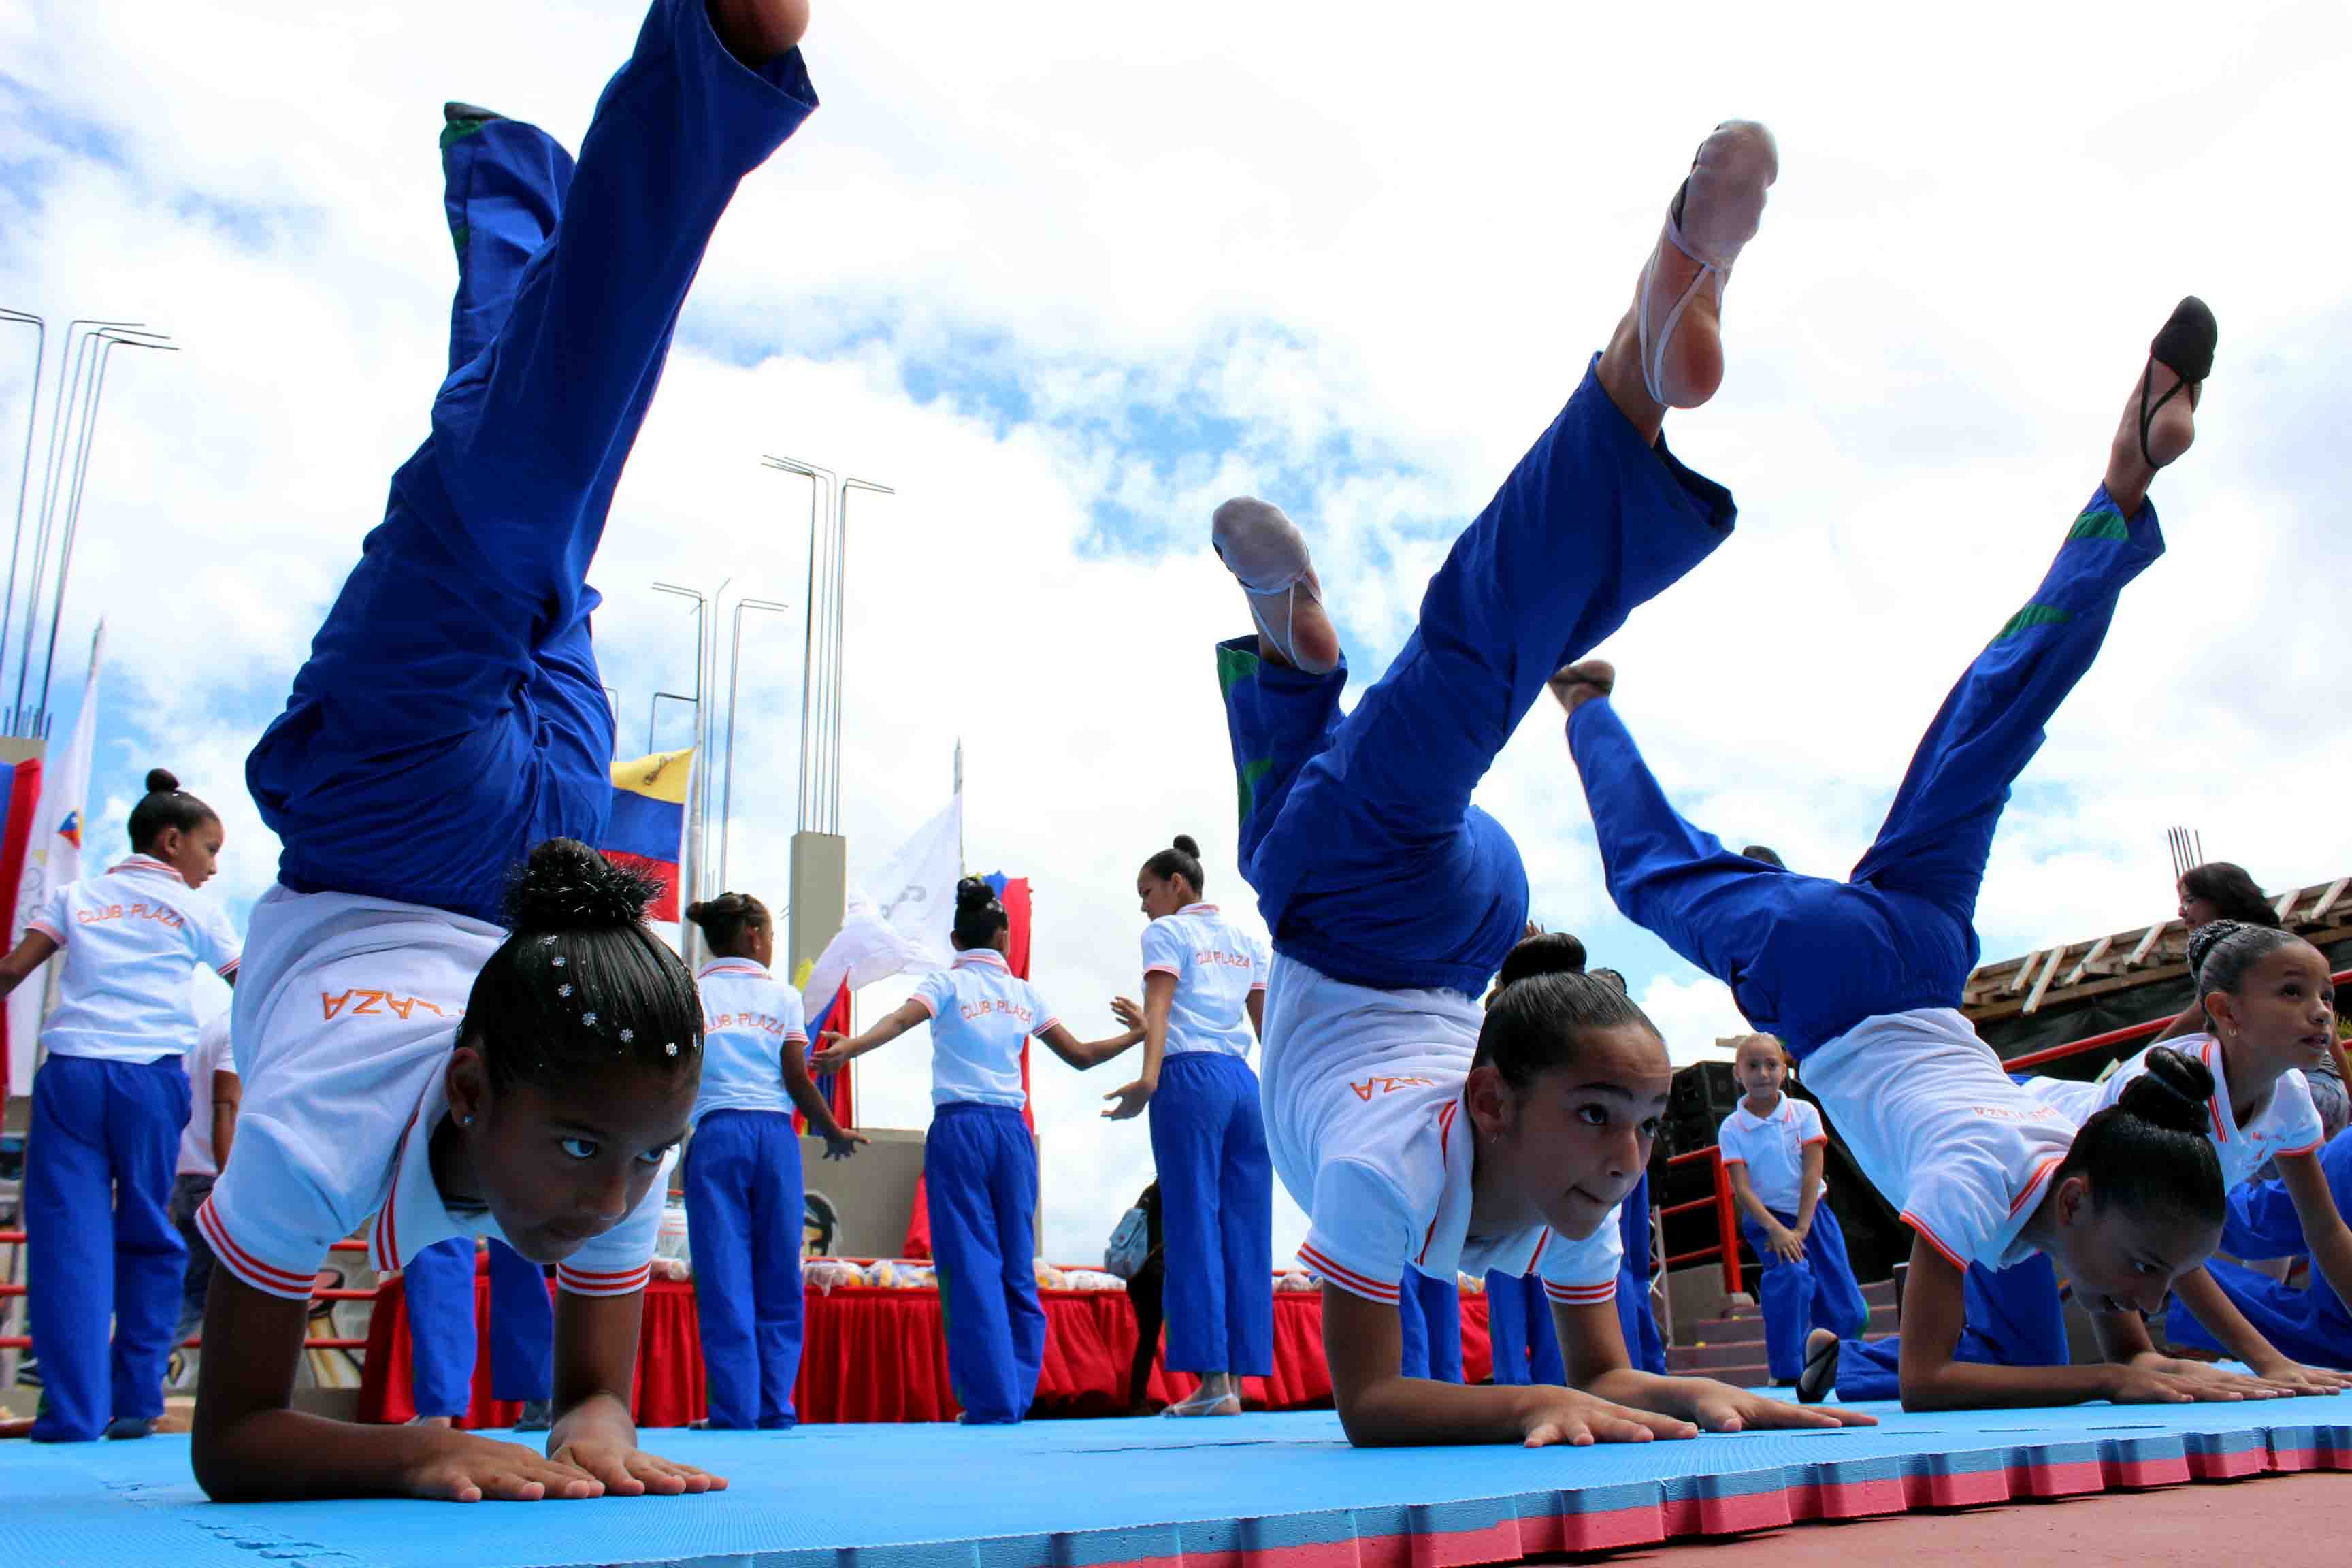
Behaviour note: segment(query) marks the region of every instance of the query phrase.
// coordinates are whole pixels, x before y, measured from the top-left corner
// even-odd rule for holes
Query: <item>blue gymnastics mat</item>
[[[185,1437],[54,1447],[12,1443],[0,1449],[0,1563],[25,1568],[167,1563],[179,1568],[571,1568],[582,1564],[690,1564],[697,1568],[1015,1568],[1122,1563],[1436,1568],[1876,1514],[2295,1470],[2352,1468],[2352,1397],[2221,1405],[1909,1415],[1880,1405],[1877,1429],[1741,1435],[1581,1449],[1502,1447],[1350,1450],[1331,1414],[1253,1415],[1229,1419],[1055,1421],[1009,1427],[820,1426],[778,1434],[647,1432],[654,1450],[729,1475],[731,1489],[704,1498],[460,1505],[384,1500],[215,1506],[194,1485]]]

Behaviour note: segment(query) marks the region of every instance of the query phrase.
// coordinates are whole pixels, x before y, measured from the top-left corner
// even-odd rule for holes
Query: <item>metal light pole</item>
[[[692,793],[693,773],[689,774],[689,816],[684,850],[685,863],[681,869],[680,951],[690,968],[699,966],[698,930],[682,916],[687,906],[699,898],[699,850],[701,826],[698,795]],[[652,585],[656,592],[693,600],[697,620],[696,703],[697,767],[706,761],[707,754],[699,751],[707,705],[704,674],[708,659],[708,598],[698,590],[658,582]]]
[[[40,382],[45,364],[47,323],[43,317],[0,307],[0,319],[33,325],[37,331],[36,364],[28,387],[28,404],[26,434],[20,467],[19,492],[16,500],[5,601],[0,601],[0,665],[5,665],[5,653],[11,624],[18,556],[21,548],[26,501],[27,498],[31,455],[40,401]]]
[[[165,348],[165,334],[78,320],[71,326],[90,328],[74,344],[68,378],[68,356],[61,353],[58,393],[53,402],[41,503],[36,525],[29,584],[26,595],[26,623],[22,634],[17,686],[10,718],[10,730],[20,734],[38,734],[40,711],[26,705],[34,644],[40,622],[39,608],[51,541],[56,536],[58,510],[64,504],[69,518],[77,508],[95,420],[97,387],[101,384],[103,363],[118,342],[143,348]],[[76,427],[72,449],[60,447],[60,433],[68,423]],[[92,387],[88,395],[83,392],[86,378]],[[62,568],[58,605],[62,604]]]
[[[37,708],[40,729],[45,732],[47,726],[47,706],[65,595],[68,589],[99,409],[111,352],[118,346],[173,353],[180,351],[166,341],[145,342],[140,339],[161,334],[141,334],[136,338],[102,331],[96,335],[102,340],[80,436],[50,616],[49,633]]]
[[[786,612],[792,607],[786,603],[742,596],[734,608],[730,665],[728,688],[728,716],[725,745],[724,781],[719,813],[719,886],[723,893],[729,886],[730,845],[731,824],[731,781],[735,745],[735,719],[740,698],[740,660],[743,612],[748,609],[770,612]]]

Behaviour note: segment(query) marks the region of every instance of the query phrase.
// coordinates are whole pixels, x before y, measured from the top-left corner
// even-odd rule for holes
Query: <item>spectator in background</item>
[[[1144,1261],[1126,1287],[1138,1322],[1138,1337],[1129,1378],[1130,1415],[1141,1416],[1152,1414],[1149,1381],[1161,1335],[1166,1270],[1160,1184],[1156,1180],[1141,1192],[1135,1205],[1146,1216],[1148,1250]]]
[[[187,1247],[180,1310],[171,1341],[174,1348],[183,1347],[200,1324],[215,1260],[211,1247],[194,1225],[194,1212],[210,1192],[232,1148],[241,1088],[230,1047],[230,1016],[225,1011],[200,1027],[197,1044],[186,1058],[192,1108],[180,1141],[169,1215]],[[181,1350],[172,1386],[179,1391],[193,1388],[195,1359]]]

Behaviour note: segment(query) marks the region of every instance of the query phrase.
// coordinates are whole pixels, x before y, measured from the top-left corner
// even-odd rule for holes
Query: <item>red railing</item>
[[[1665,1258],[1663,1266],[1667,1269],[1712,1258],[1720,1260],[1727,1292],[1736,1293],[1741,1289],[1741,1266],[1736,1206],[1724,1172],[1718,1147],[1712,1145],[1669,1157],[1668,1167],[1705,1159],[1710,1163],[1713,1196],[1667,1206],[1659,1211],[1662,1218],[1712,1206],[1717,1214],[1718,1239],[1717,1245]]]
[[[331,1288],[314,1289],[312,1301],[374,1301],[381,1287],[366,1289]],[[365,1350],[368,1342],[363,1338],[315,1337],[304,1339],[304,1350]],[[29,1350],[32,1344],[28,1335],[0,1335],[0,1350]],[[0,1230],[0,1246],[22,1246],[27,1243],[26,1232],[20,1230]],[[25,1284],[0,1282],[0,1300],[22,1297],[27,1292]],[[331,1252],[366,1252],[366,1243],[348,1239],[332,1243]],[[174,1348],[201,1348],[201,1337],[191,1337]]]

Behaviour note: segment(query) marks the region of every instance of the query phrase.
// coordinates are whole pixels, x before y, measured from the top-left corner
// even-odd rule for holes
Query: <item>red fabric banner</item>
[[[39,758],[32,758],[15,764],[9,773],[5,820],[0,820],[0,934],[14,929],[30,839],[39,810],[42,767]],[[0,1100],[9,1095],[29,1093],[29,1085],[12,1085],[9,1081],[9,1044],[5,1032],[5,1008],[0,1008]],[[33,984],[44,983],[37,975]]]
[[[940,1302],[936,1290],[849,1288],[806,1295],[804,1354],[795,1400],[802,1420],[812,1422],[910,1422],[951,1420],[957,1410],[948,1376]],[[1042,1292],[1049,1326],[1034,1418],[1121,1415],[1128,1412],[1128,1377],[1137,1331],[1132,1305],[1123,1292]],[[657,1279],[646,1290],[633,1401],[635,1420],[644,1427],[683,1426],[706,1415],[705,1384],[691,1285]],[[1285,1410],[1328,1406],[1331,1388],[1322,1350],[1319,1293],[1283,1291],[1275,1294],[1275,1363],[1271,1377],[1244,1379],[1244,1399],[1254,1408]],[[413,1416],[410,1344],[400,1281],[388,1281],[373,1311],[358,1412],[361,1421],[397,1423]],[[1486,1297],[1468,1294],[1462,1300],[1465,1376],[1480,1383],[1492,1374]],[[510,1426],[520,1406],[491,1401],[488,1354],[478,1360],[467,1426]],[[1149,1391],[1155,1400],[1173,1402],[1198,1387],[1191,1374],[1171,1373],[1155,1358]],[[476,1305],[482,1345],[489,1344],[488,1278],[478,1279]]]

